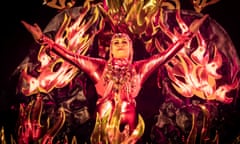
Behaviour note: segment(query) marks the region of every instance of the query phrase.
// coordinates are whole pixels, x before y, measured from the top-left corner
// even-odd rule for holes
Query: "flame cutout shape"
[[[57,9],[62,10],[70,8],[74,6],[76,2],[76,0],[67,1],[66,3],[66,0],[44,0],[43,3],[43,5],[46,5],[52,8],[53,8]]]
[[[36,97],[36,100],[32,100],[27,106],[24,110],[25,105],[20,105],[20,118],[21,116],[20,125],[18,131],[19,137],[20,135],[18,142],[21,143],[25,143],[29,141],[30,139],[37,140],[42,136],[42,134],[44,126],[43,127],[40,123],[40,117],[42,113],[42,98],[39,93]]]
[[[196,12],[200,13],[204,8],[208,6],[216,3],[220,1],[221,0],[191,0],[192,3]]]
[[[172,80],[172,85],[177,91],[179,93],[183,96],[190,98],[190,97],[197,96],[203,99],[210,100],[216,100],[224,103],[228,103],[232,102],[232,98],[228,98],[225,94],[230,91],[237,88],[235,87],[239,84],[238,80],[226,85],[218,86],[215,82],[223,77],[216,71],[221,68],[222,64],[222,56],[214,44],[211,48],[213,52],[211,54],[210,50],[207,50],[207,46],[205,40],[199,30],[194,38],[198,44],[195,50],[188,56],[187,52],[191,45],[192,40],[185,44],[185,48],[180,51],[175,58],[171,59],[171,61],[167,64],[165,66],[167,70],[169,78]],[[161,29],[163,29],[163,32],[170,38],[172,42],[175,42],[181,34],[174,28],[172,33],[162,21],[159,21]],[[195,21],[188,27],[184,22],[180,16],[178,9],[176,12],[176,20],[182,33],[190,30],[194,30]],[[155,38],[155,46],[161,53],[164,49],[160,44],[159,40]],[[201,19],[205,19],[206,15]],[[169,45],[172,43],[166,43]]]
[[[60,108],[59,111],[60,115],[59,113],[58,119],[55,124],[54,124],[52,128],[49,129],[44,136],[43,135],[42,142],[40,143],[45,144],[52,144],[52,142],[55,136],[59,131],[62,127],[65,121],[65,113],[63,108]]]
[[[36,77],[32,76],[33,75],[28,74],[28,69],[27,64],[24,68],[22,72],[20,77],[21,91],[24,95],[29,96],[40,92],[45,93],[49,93],[52,89],[57,88],[61,88],[65,86],[70,83],[75,76],[79,73],[79,69],[75,67],[75,66],[64,60],[52,52],[47,52],[48,47],[43,45],[40,50],[38,54],[38,60],[40,63],[40,67],[36,71],[40,74]],[[86,54],[88,49],[93,42],[95,36],[101,28],[102,23],[98,8],[97,6],[90,7],[90,6],[86,4],[83,10],[78,19],[71,23],[72,17],[67,15],[65,15],[62,23],[55,37],[55,42],[64,47],[74,52],[84,55]],[[89,14],[93,15],[86,22],[86,18]],[[100,25],[99,27],[94,25]]]

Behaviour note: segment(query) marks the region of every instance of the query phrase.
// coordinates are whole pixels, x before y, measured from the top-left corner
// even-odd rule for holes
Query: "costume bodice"
[[[99,98],[98,103],[102,103],[106,100],[111,100],[113,99],[115,94],[119,94],[122,101],[130,101],[136,97],[140,89],[140,85],[139,81],[140,79],[137,73],[136,72],[135,67],[126,59],[113,59],[108,62],[108,64],[107,62],[102,75],[100,79],[95,85]]]

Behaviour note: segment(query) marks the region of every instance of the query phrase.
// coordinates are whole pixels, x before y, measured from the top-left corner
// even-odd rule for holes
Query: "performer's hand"
[[[35,23],[34,25],[30,25],[30,24],[24,21],[21,21],[21,22],[24,26],[32,35],[35,41],[39,43],[39,42],[43,35],[43,33],[41,29],[38,25],[38,24]]]
[[[208,16],[206,13],[202,18],[194,20],[191,24],[189,28],[190,32],[195,33],[199,30],[199,28],[207,18]]]

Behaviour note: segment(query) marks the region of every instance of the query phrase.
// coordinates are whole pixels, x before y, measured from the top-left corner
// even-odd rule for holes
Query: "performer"
[[[125,129],[129,128],[129,137],[128,141],[135,142],[140,138],[143,133],[135,130],[137,129],[139,122],[139,118],[136,112],[136,104],[135,99],[145,81],[153,72],[155,70],[164,64],[173,57],[183,48],[185,43],[189,41],[194,35],[207,16],[207,15],[193,22],[189,27],[189,31],[180,36],[176,42],[163,52],[152,56],[146,59],[133,62],[133,50],[132,41],[127,33],[117,33],[113,35],[110,44],[109,60],[80,55],[72,52],[57,44],[51,39],[44,35],[40,28],[37,24],[31,25],[24,21],[21,22],[25,27],[33,36],[36,42],[46,45],[54,52],[63,58],[76,66],[88,75],[94,83],[99,97],[97,103],[97,107],[96,112],[99,119],[107,119],[107,126],[108,127],[102,128],[107,134],[107,140],[101,136],[100,140],[94,137],[96,132],[92,134],[92,142],[94,143],[98,141],[103,142],[111,141],[111,143],[118,142],[123,138],[111,138],[111,135],[115,134],[110,130],[115,129],[111,125],[114,121],[117,113],[119,110],[119,121],[121,125],[125,126]],[[106,125],[99,123],[100,127]],[[143,129],[144,129],[144,126],[139,126]]]

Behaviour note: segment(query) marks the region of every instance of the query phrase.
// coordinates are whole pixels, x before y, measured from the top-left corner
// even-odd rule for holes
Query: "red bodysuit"
[[[137,116],[135,110],[136,105],[135,98],[138,94],[143,84],[148,77],[155,70],[160,66],[164,64],[170,59],[176,55],[178,51],[184,47],[184,43],[188,41],[192,37],[192,33],[190,32],[184,35],[175,43],[163,52],[152,56],[147,59],[132,62],[127,59],[117,59],[113,58],[108,60],[80,55],[67,50],[55,43],[50,39],[44,36],[43,38],[43,42],[49,44],[53,51],[60,56],[66,60],[72,63],[84,72],[91,78],[95,85],[99,98],[97,102],[97,110],[96,110],[99,115],[100,119],[106,115],[109,110],[110,112],[109,121],[111,118],[111,116],[117,106],[118,103],[120,103],[120,123],[129,125],[130,132],[134,130],[137,124]]]

